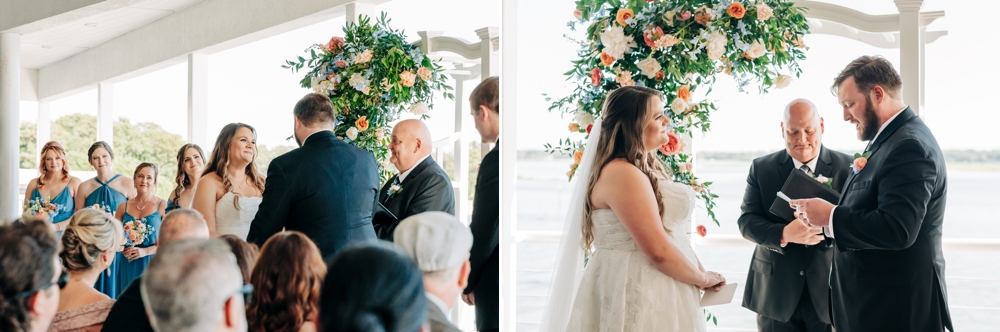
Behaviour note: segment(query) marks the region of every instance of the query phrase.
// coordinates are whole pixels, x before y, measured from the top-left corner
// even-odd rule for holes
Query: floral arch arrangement
[[[326,44],[315,44],[307,49],[309,59],[299,56],[294,60],[287,60],[282,67],[296,72],[308,67],[308,72],[300,82],[301,86],[329,96],[338,114],[334,134],[348,143],[370,151],[380,166],[379,170],[383,183],[392,175],[388,168],[389,151],[388,146],[391,135],[390,123],[397,120],[402,113],[408,111],[424,119],[428,118],[427,111],[433,107],[433,94],[441,90],[443,98],[454,99],[439,61],[428,58],[418,47],[408,43],[403,32],[389,28],[389,20],[384,12],[374,25],[367,16],[359,16],[358,23],[348,22],[343,30],[345,37],[334,36]]]
[[[569,27],[575,31],[577,23],[586,25],[586,38],[580,42],[579,60],[573,61],[573,69],[565,74],[577,85],[571,95],[559,99],[545,98],[552,103],[548,111],[558,110],[575,118],[569,126],[569,132],[588,135],[595,118],[599,116],[604,99],[610,91],[623,86],[638,85],[661,91],[668,109],[665,113],[671,121],[670,142],[660,148],[657,155],[671,173],[674,181],[691,185],[703,201],[710,217],[719,225],[713,210],[717,196],[710,191],[711,182],[702,182],[693,174],[692,157],[682,152],[684,145],[679,135],[691,136],[696,129],[706,133],[710,128],[710,114],[718,109],[711,100],[692,100],[693,92],[703,89],[710,94],[717,73],[733,76],[742,92],[752,82],[756,82],[760,93],[766,93],[771,87],[783,88],[802,72],[796,61],[805,59],[803,37],[808,31],[808,24],[801,9],[788,0],[735,1],[731,0],[578,0]],[[546,144],[546,150],[551,153],[573,154],[574,158],[567,176],[572,180],[585,148],[583,141],[566,138],[554,145]]]

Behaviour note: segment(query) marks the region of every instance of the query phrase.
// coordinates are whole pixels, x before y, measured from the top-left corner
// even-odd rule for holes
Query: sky
[[[785,104],[796,98],[808,98],[818,106],[826,128],[823,140],[828,147],[851,153],[863,150],[865,143],[857,141],[854,127],[843,120],[842,110],[829,88],[835,76],[852,60],[861,55],[881,55],[899,67],[899,49],[879,49],[851,39],[828,35],[809,35],[804,39],[809,48],[806,61],[801,62],[802,74],[790,87],[761,96],[753,88],[750,93],[738,93],[734,81],[725,75],[720,75],[709,98],[720,108],[712,116],[712,130],[704,136],[696,133],[695,148],[699,151],[738,152],[779,150],[784,146],[779,125]],[[975,17],[982,3],[970,0],[924,0],[923,11],[945,10],[946,16],[930,25],[929,31],[947,30],[949,34],[926,46],[925,120],[943,149],[1000,150],[1000,136],[995,129],[999,117],[990,96],[995,95],[995,77],[1000,76],[1000,68],[989,61],[1000,47],[986,41],[982,32],[994,30],[990,20],[969,20],[964,18]],[[517,150],[542,150],[545,143],[554,143],[561,138],[583,139],[581,134],[570,135],[565,129],[571,120],[547,111],[549,105],[541,94],[546,93],[559,97],[569,94],[573,89],[562,74],[571,68],[571,61],[576,58],[576,45],[563,38],[563,34],[572,33],[565,24],[572,19],[574,1],[556,0],[540,2],[520,0],[518,11],[518,83],[517,87],[518,133]],[[875,15],[898,13],[894,3],[888,0],[870,1],[846,0],[835,3]]]
[[[243,122],[254,126],[258,133],[258,144],[270,146],[295,144],[294,140],[285,140],[291,135],[293,127],[292,108],[297,100],[311,91],[300,87],[298,83],[305,73],[294,73],[280,67],[287,60],[305,54],[305,50],[313,44],[326,42],[334,35],[343,36],[344,16],[208,55],[208,138],[212,143],[224,125],[234,122]],[[134,122],[155,122],[170,132],[178,134],[187,140],[187,62],[114,84],[113,89],[113,108],[115,117],[124,117]],[[387,11],[392,29],[403,30],[410,41],[420,40],[417,31],[442,31],[444,36],[457,37],[471,42],[480,40],[474,30],[490,26],[500,27],[500,6],[497,0],[396,0],[377,6],[376,11]],[[97,114],[97,90],[95,89],[52,101],[50,105],[50,117],[54,120],[61,116],[74,113]],[[444,139],[454,133],[455,102],[439,99],[429,114],[431,118],[427,122],[434,140]],[[37,102],[21,102],[21,122],[35,122],[37,118]],[[470,116],[466,116],[463,137],[472,141],[479,141]],[[465,85],[465,96],[455,96],[461,100],[468,100],[468,94],[479,81],[474,79]],[[470,112],[466,104],[462,114]]]

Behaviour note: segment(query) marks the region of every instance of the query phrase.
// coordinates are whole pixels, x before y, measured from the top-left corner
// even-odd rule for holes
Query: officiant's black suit
[[[378,167],[371,152],[348,144],[334,136],[331,131],[324,130],[313,134],[306,139],[302,146],[272,160],[269,166],[263,197],[256,215],[251,224],[247,240],[261,247],[270,236],[285,229],[304,233],[316,244],[325,260],[329,260],[340,248],[353,241],[375,241],[376,237],[371,221],[379,183]]]
[[[769,209],[791,172],[796,171],[793,160],[785,149],[753,160],[750,170],[738,224],[743,237],[757,244],[754,252],[747,278],[742,306],[765,317],[757,320],[762,330],[824,330],[831,322],[829,312],[829,276],[833,250],[824,242],[811,246],[789,243],[783,249],[780,245],[783,230],[789,221],[770,213]],[[851,172],[849,167],[853,159],[846,154],[821,146],[814,174],[826,176],[832,180],[832,188],[838,193]],[[790,321],[798,311],[797,320],[806,320],[806,325],[814,328],[797,329],[789,325],[801,325]],[[808,302],[800,303],[800,299],[808,298]],[[809,309],[814,312],[800,312]]]
[[[868,148],[872,153],[867,163],[859,173],[848,178],[833,216],[832,227],[836,244],[831,278],[833,323],[838,332],[867,331],[943,331],[946,326],[953,331],[948,307],[945,279],[945,264],[941,241],[947,189],[947,174],[942,153],[930,130],[908,107],[891,121]]]
[[[499,152],[500,146],[499,141],[494,148],[484,156],[479,168],[477,179],[472,218],[470,225],[473,236],[473,245],[471,249],[471,270],[468,280],[468,285],[464,293],[474,292],[477,330],[482,331],[497,330],[499,326],[499,259],[498,254],[499,232]]]
[[[396,182],[399,175],[393,176],[384,184],[379,193],[379,201],[391,212],[397,217],[396,222],[388,223],[374,224],[375,231],[379,239],[393,241],[393,233],[399,222],[410,216],[428,211],[440,211],[455,215],[455,205],[454,192],[451,181],[446,172],[429,156],[421,162],[414,166],[412,170],[399,185],[401,189],[398,193],[390,195],[388,190]]]

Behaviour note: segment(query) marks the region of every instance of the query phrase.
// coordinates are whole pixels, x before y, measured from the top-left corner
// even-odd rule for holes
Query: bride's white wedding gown
[[[700,291],[696,286],[679,281],[666,275],[655,266],[637,246],[617,216],[609,209],[601,209],[592,212],[595,251],[589,258],[572,310],[567,331],[706,331],[705,319],[700,305]],[[671,240],[693,264],[697,265],[697,259],[690,242],[690,221],[695,201],[695,194],[691,187],[668,180],[660,180],[659,189],[663,197],[664,211],[663,224],[669,232]]]
[[[246,239],[249,232],[250,225],[258,210],[262,197],[238,197],[239,209],[233,204],[237,197],[233,192],[228,192],[216,202],[216,233],[220,235],[228,234],[232,234],[242,239]]]

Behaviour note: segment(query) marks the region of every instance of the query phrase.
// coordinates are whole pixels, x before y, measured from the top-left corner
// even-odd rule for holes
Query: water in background
[[[960,331],[996,331],[1000,325],[1000,267],[994,253],[945,251],[949,303],[955,328]],[[947,208],[943,233],[946,238],[1000,238],[1000,219],[991,205],[1000,202],[1000,170],[964,170],[949,164],[949,182]],[[562,231],[571,188],[565,174],[569,170],[567,158],[551,161],[518,161],[517,180],[517,231]],[[517,331],[537,331],[548,291],[557,243],[521,243],[517,251]],[[719,317],[718,329],[756,331],[756,314],[740,306],[743,290],[753,248],[749,247],[698,247],[697,252],[706,269],[722,272],[728,281],[741,283],[732,304],[709,307],[709,311]],[[720,196],[715,212],[722,226],[717,228],[709,219],[702,206],[697,207],[696,222],[707,226],[710,234],[740,234],[736,223],[749,169],[749,162],[708,162],[700,163],[695,173],[704,181],[713,181],[712,191]]]

